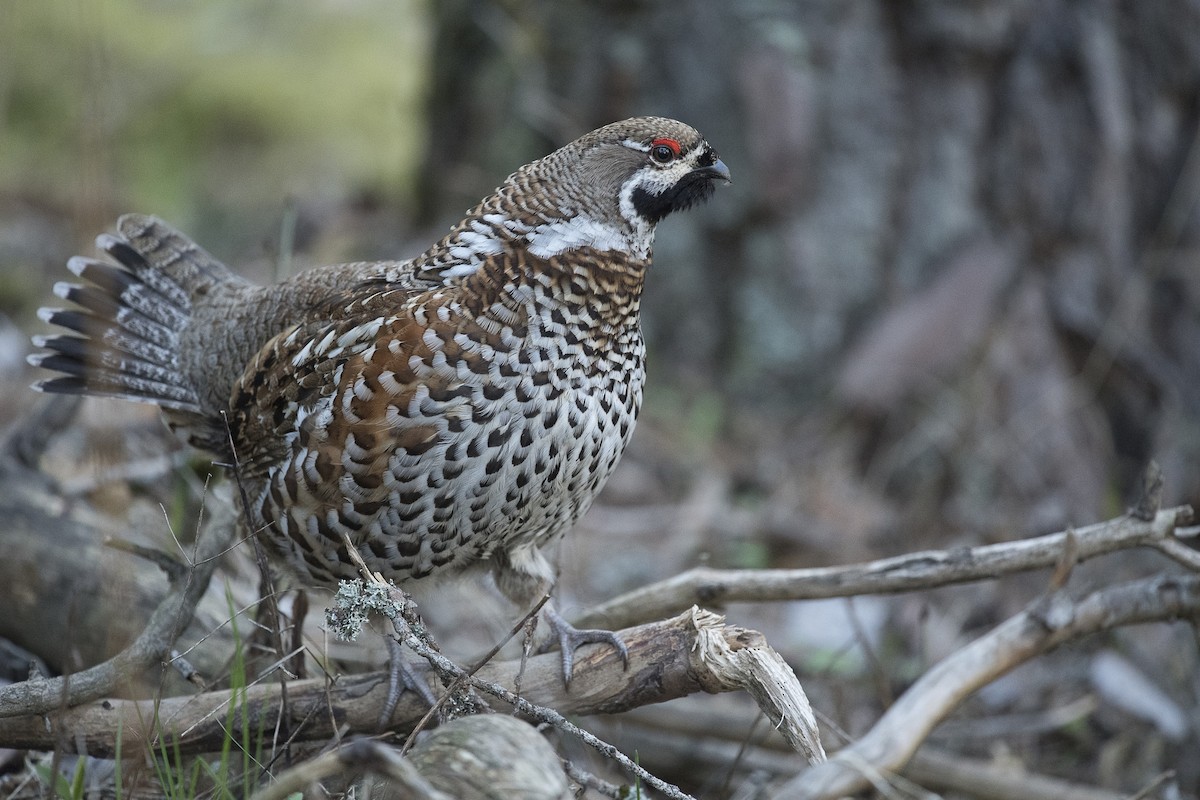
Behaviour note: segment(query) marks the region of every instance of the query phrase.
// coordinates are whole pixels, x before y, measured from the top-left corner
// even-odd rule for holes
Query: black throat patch
[[[687,173],[663,193],[655,195],[639,187],[633,191],[632,199],[634,207],[638,214],[652,225],[656,224],[672,212],[681,211],[706,200],[714,193],[714,181],[717,176],[706,168],[700,168]]]

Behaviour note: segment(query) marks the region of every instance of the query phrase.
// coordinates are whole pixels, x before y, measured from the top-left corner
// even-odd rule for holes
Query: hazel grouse
[[[586,511],[616,466],[631,436],[646,377],[638,308],[657,223],[709,197],[716,183],[730,180],[726,166],[696,130],[675,120],[643,116],[604,126],[519,169],[426,252],[411,260],[346,264],[310,270],[272,287],[250,284],[170,226],[150,216],[126,215],[96,244],[112,261],[75,257],[67,264],[82,284],[58,283],[54,292],[78,307],[41,310],[42,318],[75,333],[41,337],[31,363],[64,374],[36,384],[41,391],[113,397],[159,405],[169,426],[191,444],[229,461],[236,455],[249,496],[248,522],[276,561],[306,586],[328,587],[357,576],[342,539],[345,533],[369,567],[401,585],[483,564],[507,598],[526,608],[550,588],[556,575],[544,552]],[[624,645],[609,631],[578,631],[546,606],[563,652],[564,677],[570,678],[573,650],[583,642],[608,641],[624,654]]]

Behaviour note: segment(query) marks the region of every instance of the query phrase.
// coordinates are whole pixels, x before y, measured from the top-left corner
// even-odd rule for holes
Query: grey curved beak
[[[701,173],[712,179],[720,179],[726,183],[732,183],[731,174],[727,166],[719,157],[713,164],[701,168],[695,171]]]

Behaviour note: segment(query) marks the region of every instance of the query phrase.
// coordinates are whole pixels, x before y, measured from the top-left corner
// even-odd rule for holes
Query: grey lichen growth
[[[372,612],[376,611],[393,620],[400,612],[400,608],[386,587],[378,584],[368,584],[360,580],[340,582],[333,604],[326,609],[326,620],[329,630],[338,638],[347,641],[354,641],[360,635]]]

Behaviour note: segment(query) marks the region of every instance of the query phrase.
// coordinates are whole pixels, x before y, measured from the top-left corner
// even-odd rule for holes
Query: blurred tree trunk
[[[1200,402],[1200,275],[1195,266],[1200,161],[1192,156],[1200,81],[1200,8],[1190,2],[885,2],[881,0],[730,3],[714,0],[668,3],[566,0],[456,0],[432,5],[436,44],[423,207],[448,220],[489,189],[496,176],[599,124],[638,113],[674,116],[697,125],[732,168],[735,183],[706,208],[664,224],[645,305],[654,380],[716,391],[739,407],[775,407],[794,417],[850,418],[851,445],[874,485],[928,502],[937,518],[982,526],[1050,525],[1108,513],[1150,455],[1166,462],[1171,503],[1200,495],[1200,444],[1194,434]]]

